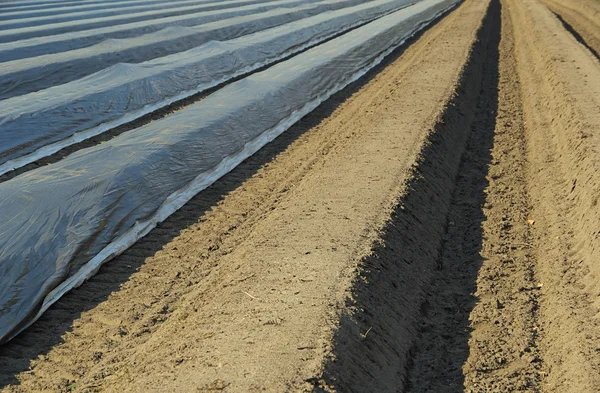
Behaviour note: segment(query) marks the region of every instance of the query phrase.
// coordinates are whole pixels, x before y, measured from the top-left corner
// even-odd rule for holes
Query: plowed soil
[[[596,0],[542,0],[563,24],[566,29],[575,36],[578,41],[585,46],[598,58],[600,58],[600,2]]]
[[[467,0],[390,56],[386,62],[334,97],[181,209],[125,253],[102,267],[98,274],[55,304],[38,322],[0,349],[0,389],[4,392],[265,392],[596,392],[600,391],[600,204],[600,120],[599,3],[594,0]]]

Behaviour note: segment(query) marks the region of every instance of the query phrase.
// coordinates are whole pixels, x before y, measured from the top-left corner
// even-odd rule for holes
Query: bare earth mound
[[[567,30],[571,32],[577,39],[581,43],[585,46],[598,58],[600,58],[600,2],[593,0],[542,0],[546,4],[551,11],[556,14]]]

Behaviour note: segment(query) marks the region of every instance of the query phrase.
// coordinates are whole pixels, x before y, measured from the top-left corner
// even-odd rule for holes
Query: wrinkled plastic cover
[[[26,16],[39,15],[50,15],[54,13],[61,13],[78,11],[82,10],[105,9],[108,5],[112,8],[125,7],[133,5],[150,4],[154,4],[164,2],[164,0],[118,0],[96,1],[91,2],[86,0],[64,1],[55,1],[39,2],[35,3],[18,0],[5,0],[0,3],[0,10],[2,10],[2,15],[7,15],[11,17],[26,15]]]
[[[126,20],[131,21],[148,19],[146,15],[139,15],[138,12],[161,10],[165,13],[158,15],[161,17],[168,16],[172,16],[179,12],[179,7],[186,6],[203,6],[205,11],[211,9],[209,5],[211,2],[212,9],[218,9],[220,0],[178,0],[178,1],[144,4],[132,4],[130,1],[122,5],[111,3],[108,9],[105,4],[99,8],[78,10],[73,7],[56,7],[63,10],[58,12],[55,7],[51,12],[24,13],[22,12],[11,13],[7,12],[0,14],[0,29],[12,29],[36,26],[40,26],[50,24],[78,20],[82,21],[104,17],[129,15],[131,19]]]
[[[108,39],[100,43],[86,47],[67,51],[8,61],[1,64],[0,71],[0,100],[22,95],[79,79],[118,63],[137,63],[191,49],[211,40],[221,41],[252,33],[324,12],[354,5],[365,0],[324,0],[319,2],[303,4],[289,8],[283,7],[267,11],[234,17],[190,27],[172,26],[150,34],[120,39]]]
[[[56,21],[50,24],[38,24],[34,23],[26,27],[3,28],[0,31],[0,42],[8,42],[36,37],[55,35],[67,32],[72,32],[125,24],[143,21],[148,21],[156,18],[175,17],[213,10],[217,10],[222,12],[227,9],[254,4],[261,3],[263,0],[224,0],[215,4],[201,4],[187,5],[165,10],[153,10],[110,16],[97,17],[89,19],[76,19],[62,22]]]
[[[199,192],[284,131],[334,93],[362,75],[424,24],[457,0],[424,0],[418,4],[390,14],[260,72],[226,86],[205,99],[174,114],[121,135],[105,143],[77,152],[54,164],[30,171],[0,185],[0,342],[8,339],[28,325],[63,294],[93,274],[103,262],[119,254]]]
[[[92,10],[101,13],[97,15],[107,15],[108,12],[115,13],[123,13],[135,10],[146,10],[164,8],[181,5],[179,3],[186,2],[191,4],[203,2],[214,2],[220,0],[179,0],[175,2],[166,3],[161,0],[146,0],[136,1],[126,0],[110,2],[110,9],[107,8],[107,4],[102,2],[84,3],[81,5],[63,5],[66,3],[58,3],[51,7],[38,7],[20,8],[16,7],[10,8],[1,8],[4,3],[0,3],[0,10],[3,10],[0,14],[0,21],[8,20],[15,21],[26,19],[50,17],[55,16],[57,21],[61,21],[70,20],[70,16],[80,14],[84,19],[89,15],[93,15]]]
[[[59,4],[72,3],[81,3],[86,0],[75,0],[71,2],[67,2],[63,3],[62,1],[58,0],[34,1],[8,0],[4,0],[6,1],[0,2],[0,9],[24,9],[44,7],[52,7]]]
[[[53,153],[67,146],[134,119],[183,98],[215,86],[244,73],[251,71],[288,56],[318,42],[406,5],[409,0],[376,0],[356,6],[328,12],[225,42],[213,41],[190,50],[139,64],[119,64],[85,78],[39,92],[0,101],[0,175],[16,168]],[[15,160],[32,152],[36,152],[21,160]]]
[[[277,0],[264,2],[236,7],[209,11],[204,11],[181,15],[129,23],[113,26],[101,27],[80,31],[70,31],[62,33],[46,33],[52,35],[37,36],[38,32],[29,32],[15,33],[13,29],[6,32],[0,32],[0,60],[7,61],[76,49],[92,45],[103,41],[109,38],[125,38],[154,32],[172,26],[192,26],[242,15],[270,10],[280,7],[290,7],[304,3],[309,3],[313,0]]]

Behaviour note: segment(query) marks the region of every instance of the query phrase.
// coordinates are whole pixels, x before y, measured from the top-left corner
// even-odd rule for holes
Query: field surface
[[[83,238],[65,237],[78,247],[56,256],[59,281],[27,302],[28,314],[8,329],[10,302],[0,305],[0,337],[0,392],[478,392],[595,393],[600,388],[600,1],[574,0],[354,1],[178,1],[167,4],[151,1],[45,1],[0,3],[0,97],[0,247],[0,271],[8,278],[15,263],[46,252],[45,236],[34,235],[36,246],[22,247],[9,226],[25,215],[20,231],[72,206],[82,209],[56,219],[63,229],[41,227],[40,233],[83,233],[91,212],[108,218]],[[100,262],[72,290],[56,291],[96,259]],[[43,186],[55,176],[64,196],[51,204]],[[182,202],[153,222],[179,191],[192,184]],[[109,184],[84,213],[83,204],[100,185]],[[145,236],[127,237],[139,222],[149,222]],[[223,147],[229,132],[240,138],[238,150]],[[15,214],[13,199],[38,203]],[[120,241],[123,247],[108,257],[96,257]],[[121,95],[105,107],[84,104]],[[121,219],[119,203],[135,205]],[[110,75],[129,66],[121,83]],[[119,187],[125,175],[143,180]],[[169,171],[154,170],[165,156]],[[203,145],[213,134],[220,144]],[[35,126],[36,133],[14,133]],[[11,291],[0,289],[0,301]]]

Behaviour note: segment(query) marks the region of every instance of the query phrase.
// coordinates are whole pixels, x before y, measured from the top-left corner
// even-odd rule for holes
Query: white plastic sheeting
[[[29,57],[37,56],[49,53],[55,53],[89,46],[103,41],[109,38],[123,38],[146,34],[160,30],[170,26],[192,26],[242,15],[265,11],[281,7],[288,7],[311,2],[311,0],[277,0],[225,9],[199,12],[189,14],[123,24],[78,31],[28,38],[24,38],[28,33],[12,34],[10,30],[4,32],[0,31],[0,61],[4,62]]]
[[[58,0],[34,1],[9,0],[5,0],[4,2],[0,2],[0,9],[32,9],[50,7],[54,7],[59,5],[68,4],[77,4],[84,3],[85,0],[64,1]]]
[[[226,86],[205,99],[172,115],[121,135],[103,144],[77,152],[57,163],[34,170],[0,184],[0,337],[0,342],[8,339],[27,326],[63,294],[93,274],[102,263],[123,251],[199,192],[284,131],[330,96],[361,76],[417,30],[457,0],[426,0],[388,15],[260,72]]]
[[[167,9],[144,11],[136,13],[97,17],[89,19],[82,19],[78,18],[71,20],[60,22],[56,21],[50,24],[39,24],[34,22],[30,23],[23,27],[10,28],[0,27],[0,42],[8,42],[35,37],[54,35],[67,32],[72,32],[108,26],[121,25],[128,23],[173,17],[212,10],[224,10],[251,4],[263,3],[263,0],[227,0],[219,2],[189,5]]]
[[[318,2],[303,4],[289,8],[285,7],[258,13],[244,15],[190,27],[173,26],[153,33],[122,39],[108,39],[100,43],[83,48],[5,62],[0,65],[0,100],[29,93],[72,81],[101,70],[117,63],[137,63],[163,56],[184,51],[200,45],[211,40],[223,41],[324,12],[354,5],[365,0],[323,0]]]
[[[0,146],[0,175],[55,152],[63,148],[135,119],[178,100],[200,92],[295,53],[351,28],[369,21],[407,5],[408,0],[376,0],[361,5],[328,12],[225,42],[211,42],[188,51],[138,64],[119,64],[80,80],[0,102],[0,138],[3,142]]]
[[[26,2],[16,0],[11,3],[5,2],[0,4],[0,10],[2,10],[2,15],[7,15],[11,17],[18,17],[22,15],[27,15],[31,16],[38,15],[47,15],[47,13],[56,11],[58,13],[70,12],[82,10],[104,9],[110,7],[110,8],[125,7],[133,5],[148,4],[154,4],[164,2],[164,0],[129,0],[89,1],[69,1],[51,2],[50,4],[26,5]]]
[[[131,14],[135,12],[155,10],[162,10],[167,11],[170,9],[186,5],[197,5],[204,4],[217,3],[221,0],[178,0],[178,1],[154,3],[134,4],[130,2],[126,2],[122,4],[111,4],[110,8],[103,6],[97,6],[91,9],[82,9],[78,10],[73,7],[55,8],[50,11],[16,12],[4,12],[0,13],[0,29],[25,27],[35,25],[50,24],[60,22],[64,22],[78,19],[81,20],[117,15]]]

